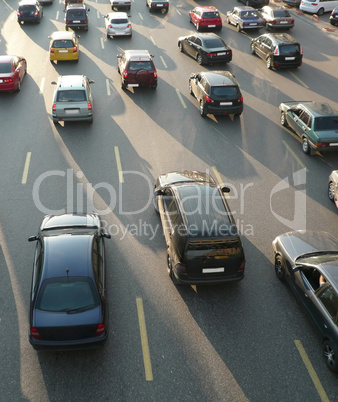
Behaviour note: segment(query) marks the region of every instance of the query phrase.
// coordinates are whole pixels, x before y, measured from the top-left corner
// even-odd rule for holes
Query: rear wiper
[[[70,309],[66,309],[67,314],[71,314],[87,310],[92,308],[96,306],[96,304],[88,304],[90,305],[86,305],[81,307]]]

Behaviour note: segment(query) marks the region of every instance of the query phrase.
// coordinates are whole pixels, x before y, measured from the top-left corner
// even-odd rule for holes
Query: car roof
[[[52,33],[50,37],[52,40],[69,39],[73,39],[74,37],[74,32],[72,31],[56,31]]]
[[[40,230],[46,230],[58,228],[84,227],[89,228],[99,228],[100,224],[99,218],[97,214],[75,213],[66,213],[59,215],[46,215],[41,223]]]
[[[31,5],[36,5],[37,1],[35,0],[21,0],[18,5],[18,6]]]
[[[112,12],[107,14],[107,16],[110,18],[127,18],[129,17],[127,13],[125,12]]]
[[[257,11],[257,10],[250,6],[237,6],[233,8],[235,9],[233,10],[244,11]]]
[[[314,117],[329,116],[333,116],[338,115],[338,111],[334,110],[331,106],[331,105],[325,102],[310,101],[308,102],[299,102],[299,105],[301,105],[311,113]]]
[[[168,186],[182,182],[192,182],[190,183],[196,182],[201,183],[205,182],[207,183],[216,184],[212,176],[209,175],[209,174],[198,171],[176,171],[163,174],[158,177],[161,186]]]
[[[218,11],[216,7],[212,6],[198,6],[200,7],[195,7],[195,10],[199,10],[203,12]]]
[[[85,79],[86,77],[82,75],[65,75],[63,76],[58,77],[57,88],[64,88],[62,89],[69,88],[84,88],[85,84]]]
[[[67,6],[66,11],[72,9],[82,9],[80,10],[84,9],[86,10],[87,8],[85,4],[83,3],[68,3]]]
[[[0,55],[0,63],[8,63],[12,61],[13,59],[14,58],[18,56],[2,55]]]
[[[66,277],[68,268],[68,276],[92,276],[91,258],[92,244],[94,238],[93,234],[70,235],[65,234],[63,235],[43,237],[44,257],[44,267],[42,280],[57,277]]]
[[[298,43],[292,36],[286,33],[267,33],[269,34],[264,34],[260,36],[265,36],[270,38],[274,43],[287,44],[291,44],[289,43],[295,44],[293,43]]]
[[[201,72],[200,74],[206,78],[208,82],[212,85],[223,86],[229,86],[238,85],[237,81],[231,73],[227,71],[214,71],[210,72]]]
[[[196,33],[189,35],[188,36],[188,37],[193,36],[200,38],[202,40],[210,38],[217,38],[222,40],[223,42],[223,39],[219,37],[219,36],[214,33],[210,32],[211,33]]]
[[[125,50],[124,52],[127,59],[135,61],[135,60],[140,61],[147,61],[151,59],[152,57],[149,52],[148,50]]]

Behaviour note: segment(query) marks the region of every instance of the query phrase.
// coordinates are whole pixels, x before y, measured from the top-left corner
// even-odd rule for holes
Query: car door
[[[194,25],[196,25],[196,24],[198,20],[198,11],[195,9],[194,9],[191,14],[191,19]]]
[[[193,43],[192,42],[191,51],[191,56],[196,59],[197,55],[200,53],[202,53],[202,42],[200,38],[196,37],[195,38],[195,39]]]
[[[257,55],[261,58],[264,58],[265,55],[264,48],[265,37],[261,37],[257,39],[255,43],[255,51]]]
[[[235,10],[232,15],[232,22],[236,27],[240,22],[240,18],[239,11],[237,10]]]
[[[172,231],[169,213],[169,211],[168,211],[170,203],[173,199],[174,198],[172,192],[170,188],[167,188],[163,190],[163,194],[159,194],[158,197],[158,207],[162,225],[163,231],[165,238],[167,246],[169,246],[171,239],[171,231]]]
[[[201,78],[200,74],[197,74],[193,77],[191,77],[190,82],[192,91],[194,96],[198,99],[199,89],[198,85]]]
[[[324,337],[331,339],[338,339],[337,335],[338,313],[338,296],[336,292],[333,288],[330,282],[326,280],[325,284],[318,289],[316,293],[315,307],[317,311],[317,315],[316,317],[318,326]]]
[[[298,122],[300,116],[303,111],[301,108],[297,107],[290,107],[286,113],[286,117],[288,125],[299,135],[301,133],[299,132],[300,126]]]
[[[187,38],[185,52],[186,50],[186,53],[192,56],[194,55],[195,51],[194,47],[195,45],[195,40],[196,40],[195,36],[191,36]]]
[[[312,121],[311,117],[307,111],[303,110],[302,111],[299,116],[300,117],[294,119],[294,126],[293,128],[296,132],[301,138],[305,135],[307,139],[309,136],[310,129],[308,126]]]

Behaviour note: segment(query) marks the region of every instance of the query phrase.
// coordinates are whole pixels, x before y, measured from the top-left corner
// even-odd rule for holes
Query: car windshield
[[[57,93],[57,99],[55,99],[59,102],[71,102],[86,101],[87,99],[85,90],[59,90]]]
[[[226,97],[230,97],[232,98],[237,96],[239,91],[238,92],[238,88],[235,86],[220,86],[218,87],[211,87],[211,96],[221,97],[228,98]]]
[[[71,17],[71,18],[78,17],[85,17],[85,10],[68,10],[67,16],[68,18]]]
[[[224,45],[220,38],[211,38],[209,39],[204,39],[203,43],[206,48],[220,48],[220,47],[224,48]]]
[[[318,131],[325,130],[338,130],[338,116],[322,116],[324,117],[319,117],[315,118],[314,123],[314,130]]]
[[[124,18],[121,18],[117,19],[112,19],[111,22],[113,24],[123,24],[128,23],[128,19]]]
[[[258,16],[257,12],[253,11],[249,11],[245,12],[241,12],[240,16],[241,16],[242,19],[246,19],[257,18]]]
[[[11,64],[9,63],[0,63],[0,74],[6,73],[10,73],[12,71]]]
[[[53,48],[70,48],[74,46],[74,44],[72,40],[54,40],[53,44],[52,45]]]
[[[286,45],[280,45],[279,50],[280,55],[285,56],[289,55],[293,55],[300,52],[300,46],[297,44],[290,44]]]
[[[45,280],[42,286],[37,299],[36,308],[40,310],[52,312],[67,312],[72,313],[78,311],[82,311],[93,308],[99,304],[99,300],[98,295],[92,280],[86,277],[74,277],[70,276],[68,277],[59,277]]]
[[[217,12],[206,12],[202,14],[203,18],[208,18],[206,19],[213,18],[217,18],[219,17],[219,13]]]
[[[131,61],[129,64],[129,70],[132,71],[144,70],[151,71],[153,70],[153,66],[151,61]]]
[[[289,17],[291,16],[289,12],[286,10],[274,10],[273,13],[274,17],[279,17],[277,18],[285,17]]]

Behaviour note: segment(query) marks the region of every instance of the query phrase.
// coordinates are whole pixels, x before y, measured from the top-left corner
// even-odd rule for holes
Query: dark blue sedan
[[[104,233],[99,215],[94,214],[75,214],[49,215],[44,218],[37,236],[30,237],[28,241],[37,241],[34,260],[30,304],[30,324],[29,341],[36,350],[58,350],[79,349],[97,346],[103,343],[108,335],[108,306],[105,267],[104,238],[110,238],[109,234]]]

